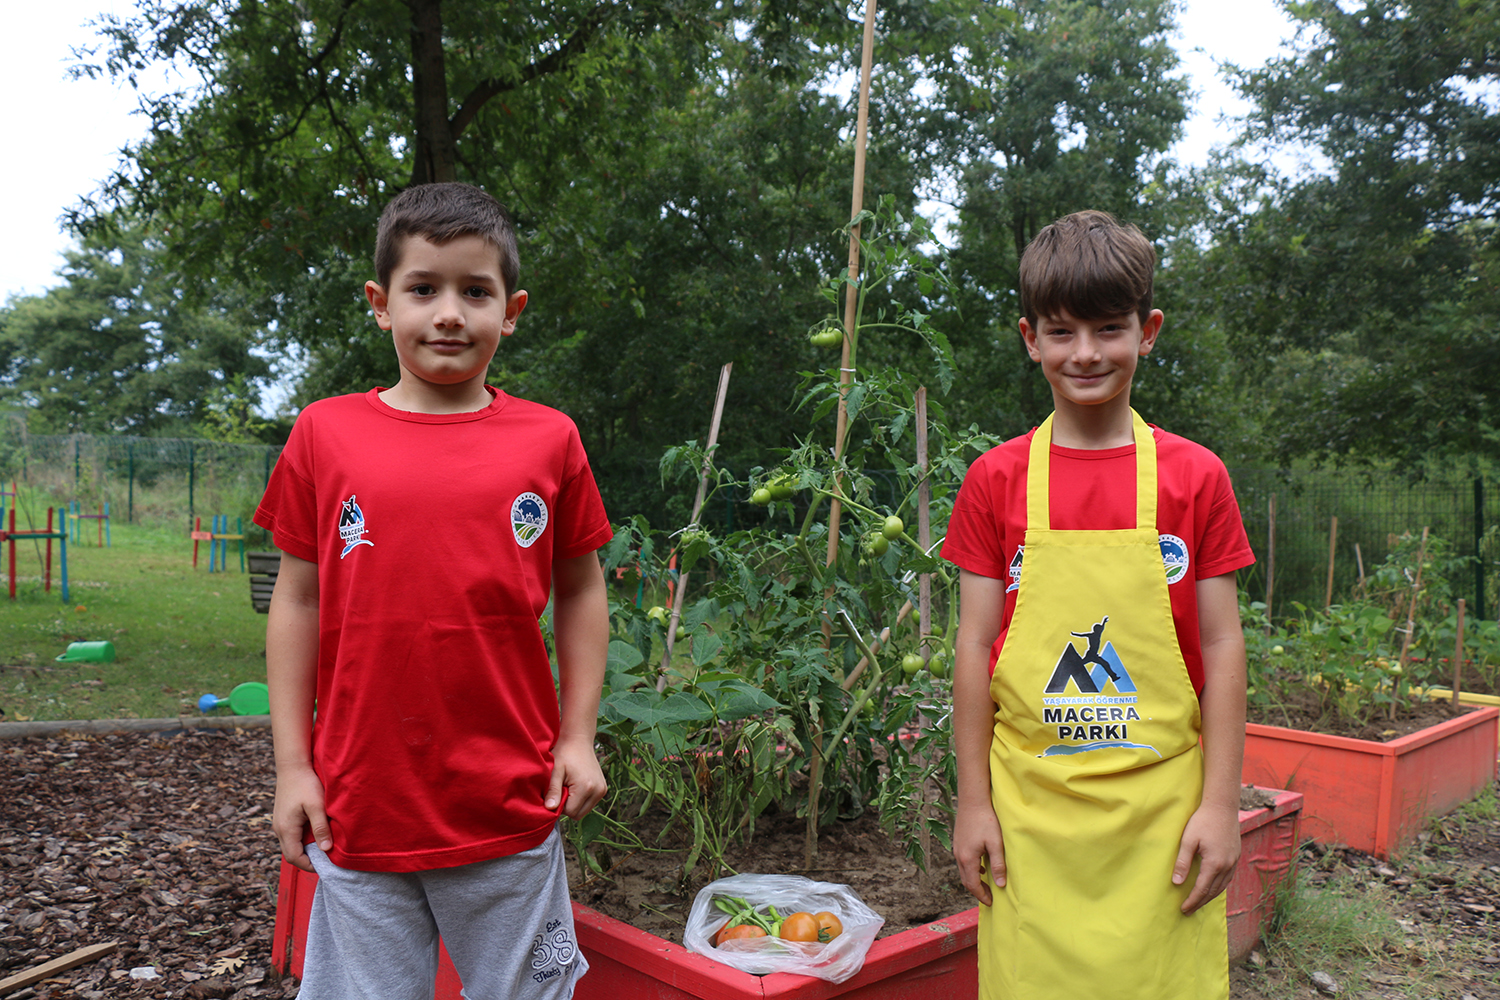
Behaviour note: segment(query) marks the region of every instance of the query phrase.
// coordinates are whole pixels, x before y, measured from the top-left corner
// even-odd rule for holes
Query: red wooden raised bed
[[[757,976],[741,972],[649,933],[574,903],[574,914],[579,941],[591,968],[579,982],[576,1000],[754,1000],[761,997],[813,1000],[968,1000],[977,994],[977,908],[875,941],[859,974],[840,985],[790,973]],[[1276,890],[1290,870],[1297,844],[1297,818],[1303,799],[1300,793],[1280,791],[1271,807],[1240,811],[1242,857],[1228,891],[1230,959],[1240,962],[1254,946],[1274,904]],[[301,978],[308,918],[317,879],[282,861],[272,963],[279,972]],[[445,952],[440,957],[435,1000],[459,1000],[461,983]]]
[[[875,941],[859,974],[839,985],[810,977],[779,973],[760,977],[745,973],[575,903],[573,907],[579,942],[590,964],[590,971],[579,981],[575,1000],[744,1000],[773,997],[815,1000],[838,997],[847,1000],[969,1000],[977,994],[977,908]],[[282,861],[272,963],[279,972],[301,978],[307,924],[316,878]],[[461,983],[445,951],[440,958],[435,1000],[458,1000]]]
[[[1302,833],[1322,843],[1340,844],[1385,858],[1413,842],[1427,820],[1468,801],[1495,778],[1497,762],[1497,718],[1500,708],[1482,708],[1387,743],[1362,740],[1248,723],[1242,780],[1259,785],[1300,791],[1305,797],[1302,815]]]
[[[1254,810],[1240,810],[1241,855],[1227,893],[1229,961],[1233,964],[1243,961],[1255,947],[1274,910],[1277,893],[1292,871],[1299,843],[1298,826],[1305,796],[1297,792],[1266,789],[1276,796],[1272,805]]]

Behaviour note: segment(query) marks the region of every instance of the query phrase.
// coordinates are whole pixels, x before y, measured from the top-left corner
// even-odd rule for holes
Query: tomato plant
[[[705,511],[743,500],[749,527],[711,532],[698,523],[663,537],[640,519],[622,527],[607,551],[607,570],[638,566],[643,580],[692,580],[681,606],[686,636],[666,659],[664,625],[618,594],[611,610],[615,639],[598,733],[611,791],[604,807],[613,823],[660,803],[693,839],[685,877],[701,859],[718,869],[726,843],[753,830],[757,816],[775,803],[808,818],[810,850],[816,827],[871,807],[921,864],[935,845],[945,849],[955,775],[947,747],[950,692],[945,670],[907,670],[903,655],[948,662],[956,617],[956,579],[935,555],[955,494],[972,457],[999,442],[989,435],[950,428],[940,400],[954,379],[951,347],[927,319],[928,302],[949,293],[946,276],[920,248],[937,244],[925,222],[905,217],[892,199],[882,199],[877,210],[858,218],[864,272],[856,279],[840,273],[820,288],[836,310],[851,287],[856,294],[852,328],[836,315],[818,324],[813,334],[847,346],[847,359],[805,374],[797,406],[808,418],[807,432],[748,472],[732,476],[694,441],[667,449],[660,464],[664,482],[695,488],[706,469]],[[924,502],[933,528],[923,542],[915,537]],[[917,464],[918,429],[926,431],[927,465]],[[923,587],[930,587],[929,614],[917,625]],[[927,423],[918,428],[920,386]],[[915,727],[916,741],[891,738]]]

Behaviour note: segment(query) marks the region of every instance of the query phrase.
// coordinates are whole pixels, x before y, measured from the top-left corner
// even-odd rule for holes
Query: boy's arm
[[[303,846],[305,832],[309,827],[319,847],[327,852],[332,846],[331,833],[324,807],[324,789],[312,765],[311,744],[318,661],[318,565],[283,552],[269,609],[266,646],[267,674],[276,774],[273,828],[285,859],[308,873],[313,870]]]
[[[607,659],[609,622],[606,585],[597,554],[592,552],[575,558],[556,560],[553,566],[553,630],[560,689],[561,729],[553,749],[554,767],[544,806],[555,810],[566,785],[569,792],[564,814],[576,820],[586,816],[606,794],[607,786],[594,749],[598,710]]]
[[[1240,623],[1236,579],[1232,573],[1197,581],[1198,612],[1205,681],[1200,701],[1203,722],[1204,788],[1201,803],[1185,827],[1172,878],[1176,885],[1186,880],[1194,854],[1201,856],[1200,872],[1181,909],[1189,914],[1226,889],[1241,851],[1238,810],[1245,731],[1246,695],[1246,666],[1243,633]]]
[[[1001,830],[992,805],[989,762],[996,709],[990,695],[989,656],[1001,628],[1005,598],[1005,581],[960,570],[960,614],[955,646],[953,690],[953,748],[957,770],[957,795],[953,849],[963,886],[981,903],[992,906],[992,893],[980,876],[987,867],[995,886],[1005,885],[1006,871]]]

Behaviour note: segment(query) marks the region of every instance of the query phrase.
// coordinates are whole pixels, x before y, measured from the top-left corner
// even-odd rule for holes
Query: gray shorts
[[[464,985],[463,995],[471,1000],[569,1000],[576,981],[589,968],[577,942],[567,884],[561,835],[555,828],[543,844],[515,855],[467,865],[412,873],[364,872],[339,868],[314,844],[306,847],[319,878],[309,918],[303,978],[298,1000],[432,1000],[440,936]]]

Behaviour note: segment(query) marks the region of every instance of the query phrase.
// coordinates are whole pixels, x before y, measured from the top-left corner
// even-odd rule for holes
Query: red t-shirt
[[[311,403],[299,416],[255,516],[281,550],[319,565],[319,640],[313,763],[324,787],[337,865],[358,870],[412,871],[455,866],[520,852],[546,839],[558,814],[543,807],[560,720],[556,689],[538,620],[549,598],[553,561],[593,552],[613,535],[574,422],[556,410],[495,392],[486,410],[442,415],[400,412],[378,400],[378,390]]]
[[[1152,426],[1158,457],[1158,527],[1177,637],[1195,690],[1202,693],[1203,673],[1195,581],[1235,571],[1255,562],[1226,468],[1211,451],[1191,441]],[[1026,473],[1033,430],[986,452],[971,466],[958,493],[941,556],[971,573],[1008,581],[1001,629],[990,656],[992,671],[1013,616],[1023,563],[1026,522]],[[1135,445],[1097,451],[1067,448],[1051,446],[1050,505],[1054,530],[1117,530],[1135,527]]]

